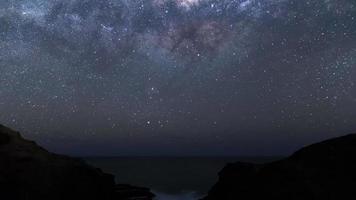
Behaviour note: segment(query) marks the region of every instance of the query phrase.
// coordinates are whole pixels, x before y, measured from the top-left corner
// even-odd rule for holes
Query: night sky
[[[356,0],[0,0],[0,122],[22,132],[25,137],[36,141],[52,151],[77,155],[282,155],[287,154],[306,144],[330,137],[356,132]]]

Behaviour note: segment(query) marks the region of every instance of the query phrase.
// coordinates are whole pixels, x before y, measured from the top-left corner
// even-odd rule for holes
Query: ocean
[[[259,163],[267,162],[277,160],[279,157],[91,157],[84,159],[90,164],[116,176],[116,182],[121,183],[147,187],[151,189],[153,193],[157,195],[155,200],[196,200],[206,195],[210,188],[215,184],[218,179],[218,172],[228,163],[239,161],[243,161]]]

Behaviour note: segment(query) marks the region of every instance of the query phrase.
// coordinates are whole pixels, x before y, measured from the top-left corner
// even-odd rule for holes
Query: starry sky
[[[36,141],[52,151],[77,155],[283,155],[311,142],[356,131],[356,26],[356,2],[351,0],[28,0],[0,0],[0,122],[22,132],[25,137]]]

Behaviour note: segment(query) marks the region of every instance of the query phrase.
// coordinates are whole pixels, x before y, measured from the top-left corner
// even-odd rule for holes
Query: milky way
[[[320,139],[356,131],[356,86],[356,3],[352,0],[322,0],[318,1],[296,0],[147,0],[1,0],[0,8],[0,122],[24,132],[27,137],[36,140],[50,149],[58,152],[85,155],[212,155],[285,154],[303,145]]]

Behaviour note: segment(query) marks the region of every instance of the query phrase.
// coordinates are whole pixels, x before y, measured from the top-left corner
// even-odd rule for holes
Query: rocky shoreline
[[[276,200],[337,200],[356,199],[356,134],[353,134],[332,139],[308,146],[298,151],[289,157],[275,162],[264,164],[258,164],[239,162],[228,164],[219,174],[219,180],[209,193],[203,200],[238,200],[236,199],[249,200],[271,199]]]
[[[25,140],[19,133],[4,126],[0,125],[0,177],[1,199],[8,200],[40,200],[44,199],[59,200],[78,199],[89,200],[152,200],[155,195],[147,188],[138,187],[129,185],[116,185],[114,179],[113,175],[102,172],[100,169],[92,167],[80,159],[70,157],[51,153],[39,146],[34,141]]]
[[[264,164],[259,164],[240,162],[228,164],[219,174],[219,179],[203,200],[229,200],[244,199],[255,200],[260,199],[287,200],[339,200],[356,198],[356,148],[356,134],[349,135],[320,142],[303,148],[287,158]],[[115,183],[114,176],[94,167],[79,159],[52,153],[39,146],[35,142],[24,139],[19,133],[4,126],[0,125],[0,198],[6,200],[72,200],[151,200],[156,196],[147,188]]]

